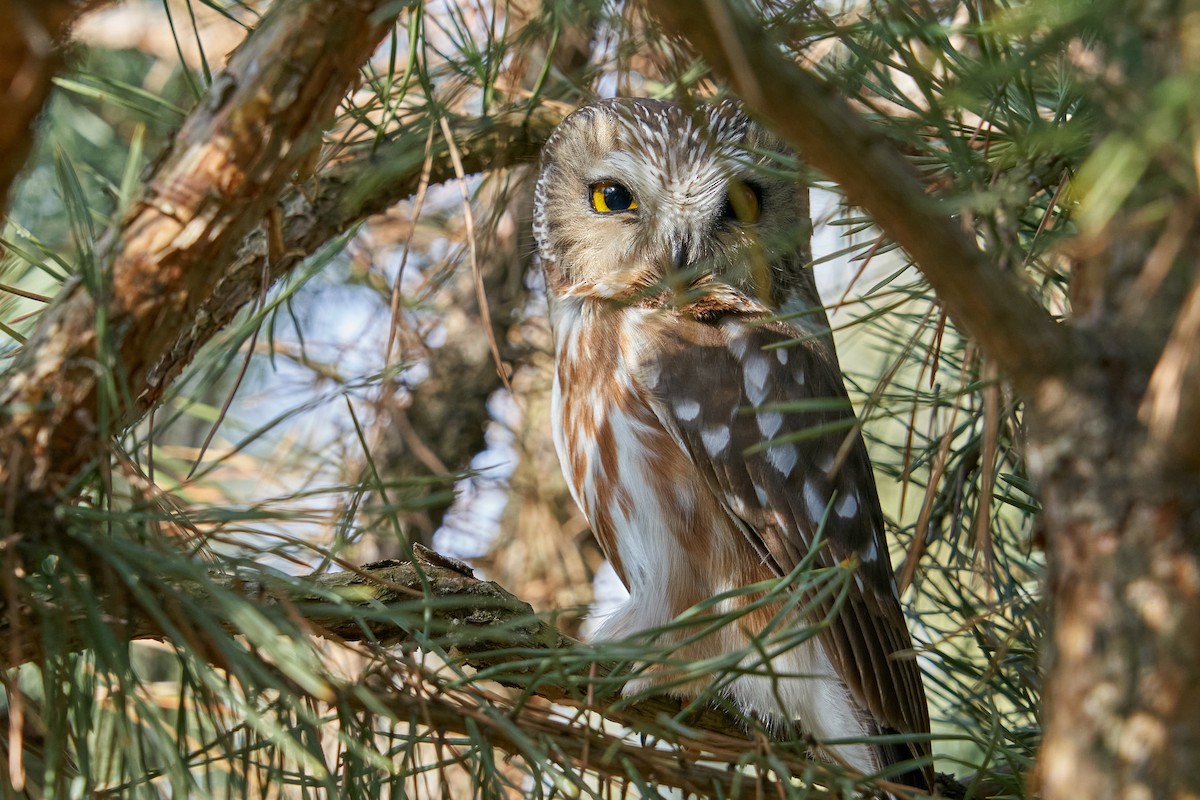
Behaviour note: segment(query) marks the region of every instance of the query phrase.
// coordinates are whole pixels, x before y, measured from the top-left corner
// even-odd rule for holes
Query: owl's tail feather
[[[883,764],[913,763],[917,759],[927,757],[920,745],[901,742],[879,744],[880,760]],[[926,792],[933,792],[932,782],[933,776],[931,766],[926,765],[915,765],[907,771],[891,778],[892,781]],[[898,733],[890,729],[884,729],[883,733],[892,734]]]

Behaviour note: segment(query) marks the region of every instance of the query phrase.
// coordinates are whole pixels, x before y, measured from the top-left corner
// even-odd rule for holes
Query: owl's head
[[[776,138],[745,116],[735,104],[700,105],[690,110],[670,102],[626,98],[600,101],[580,108],[561,122],[544,147],[535,198],[534,234],[552,293],[630,299],[673,293],[704,291],[706,286],[727,285],[777,308],[799,284],[812,284],[807,271],[809,231],[807,190],[794,180],[794,159]]]

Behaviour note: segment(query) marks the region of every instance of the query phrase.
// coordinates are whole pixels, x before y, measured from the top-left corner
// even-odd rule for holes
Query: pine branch
[[[565,723],[547,713],[523,713],[518,716],[521,734],[539,733],[551,738],[556,745],[551,753],[527,753],[526,736],[514,736],[512,724],[503,724],[469,700],[465,702],[442,695],[421,698],[408,694],[395,694],[385,701],[398,718],[431,728],[438,742],[453,736],[472,737],[484,733],[491,746],[532,759],[551,759],[577,780],[587,780],[578,773],[588,769],[601,780],[614,777],[617,787],[630,787],[635,776],[654,790],[671,787],[695,797],[784,797],[788,795],[776,778],[727,768],[724,764],[742,761],[748,748],[770,746],[765,740],[752,743],[744,739],[675,725],[670,749],[659,748],[653,741],[635,742],[626,737],[584,724],[574,725],[564,732]],[[794,755],[778,753],[772,767],[789,766],[798,774],[815,765]],[[805,788],[805,796],[817,800],[845,796],[811,784]]]
[[[784,56],[776,46],[764,43],[762,20],[752,18],[740,4],[711,0],[696,4],[674,0],[651,0],[649,5],[669,29],[683,35],[759,117],[797,149],[806,161],[838,183],[851,203],[867,210],[881,229],[902,246],[927,279],[957,324],[972,335],[1026,397],[1034,397],[1049,379],[1066,377],[1078,361],[1078,344],[1037,305],[1012,276],[996,269],[946,208],[929,197],[905,158],[842,99],[835,89]]]
[[[136,423],[161,397],[199,350],[249,302],[329,241],[417,190],[428,145],[433,148],[429,181],[439,183],[455,176],[445,140],[416,125],[373,149],[361,148],[297,187],[289,180],[319,144],[319,129],[356,75],[353,65],[366,59],[385,26],[365,24],[376,3],[355,5],[354,16],[326,30],[325,11],[298,0],[278,6],[247,39],[158,162],[142,199],[107,232],[97,266],[66,285],[0,384],[0,405],[10,412],[0,420],[0,440],[6,443],[0,478],[9,519],[52,504],[51,496],[103,453],[108,437]],[[532,107],[495,117],[457,121],[453,130],[465,170],[480,171],[532,159],[561,115],[546,107]],[[292,66],[246,77],[258,61]],[[321,92],[309,87],[314,75],[328,85]],[[288,98],[273,109],[269,98]],[[320,49],[305,43],[320,39]]]
[[[379,646],[413,645],[433,631],[468,665],[481,669],[498,667],[517,658],[517,651],[539,651],[549,660],[581,646],[534,612],[531,606],[493,582],[478,580],[467,565],[433,552],[416,544],[412,561],[386,560],[343,571],[295,578],[259,573],[252,578],[241,575],[211,575],[207,581],[171,581],[155,600],[155,609],[176,606],[175,593],[189,596],[230,631],[237,631],[226,606],[212,595],[227,591],[259,606],[285,607],[294,611],[313,635],[343,642],[368,642]],[[0,639],[19,639],[20,648],[0,651],[0,668],[5,669],[44,658],[44,643],[39,636],[17,636],[15,632],[40,630],[44,616],[53,615],[67,638],[54,643],[65,652],[84,648],[89,640],[83,632],[94,610],[76,607],[55,607],[51,597],[38,607],[28,606],[0,617]],[[498,683],[530,691],[549,700],[580,703],[595,697],[595,682],[614,673],[618,664],[597,659],[581,675],[526,666],[506,670]],[[105,618],[112,620],[129,640],[167,640],[171,636],[160,621],[146,611],[146,604],[118,590],[103,600]],[[660,713],[679,714],[680,704],[669,698],[654,698],[636,705],[637,710],[613,711],[613,718],[626,723],[653,721]],[[715,731],[736,730],[738,723],[730,716],[714,708],[688,721],[701,729]],[[411,609],[391,614],[387,608],[411,603],[422,599],[428,606],[415,629],[405,625],[412,622]],[[96,565],[88,581],[98,586],[120,585],[120,578],[102,573],[106,565]]]
[[[110,434],[145,405],[152,371],[162,370],[161,359],[205,310],[245,239],[280,198],[292,176],[321,145],[320,133],[395,17],[397,4],[374,0],[330,4],[316,0],[286,0],[276,4],[235,53],[165,152],[141,197],[101,241],[95,267],[85,265],[46,312],[0,388],[0,403],[10,415],[0,429],[0,440],[6,443],[0,478],[7,490],[6,506],[17,511],[30,503],[23,491],[52,492],[65,486],[81,467],[100,454]]]
[[[721,792],[730,797],[747,790],[745,775],[716,765],[743,763],[746,751],[767,748],[772,769],[786,768],[792,775],[826,776],[829,767],[809,760],[807,740],[779,740],[742,716],[711,705],[697,710],[668,695],[656,695],[630,702],[621,698],[618,690],[630,668],[561,633],[529,605],[495,583],[476,579],[467,565],[416,545],[412,561],[383,561],[337,572],[295,577],[267,574],[210,576],[207,580],[148,582],[138,589],[155,593],[138,598],[120,589],[97,599],[103,608],[88,608],[69,601],[59,608],[54,597],[0,616],[0,638],[20,646],[0,651],[2,669],[44,658],[46,617],[53,616],[57,654],[87,648],[94,619],[103,618],[122,639],[172,641],[199,656],[222,653],[210,625],[193,625],[198,616],[209,616],[227,633],[238,634],[238,605],[248,601],[258,608],[279,608],[313,635],[335,641],[361,643],[372,649],[429,647],[432,640],[457,663],[476,670],[479,678],[455,689],[443,687],[428,693],[386,691],[373,695],[371,714],[386,706],[396,718],[430,728],[431,740],[456,734],[475,737],[483,730],[490,745],[524,756],[530,739],[511,736],[511,722],[516,721],[528,737],[540,732],[555,737],[557,756],[573,766],[619,776],[639,775],[644,779],[704,795]],[[638,742],[529,702],[530,695],[592,713],[646,736],[669,742],[674,749],[659,750],[652,741]],[[964,785],[948,775],[939,775],[939,792],[946,797],[964,797]],[[478,695],[488,680],[519,691],[516,696]],[[96,569],[87,578],[94,585],[120,586],[121,578]],[[1002,791],[991,785],[974,793],[981,799]],[[339,703],[359,704],[353,692],[339,694]],[[907,787],[883,783],[899,796],[909,796]],[[813,786],[811,797],[839,796]],[[761,787],[774,793],[772,778],[761,777]],[[500,708],[505,725],[488,708]],[[177,626],[173,634],[162,622]],[[414,615],[414,600],[423,611]]]
[[[621,682],[604,681],[629,667],[586,652],[580,642],[564,635],[526,603],[493,582],[478,580],[467,565],[417,545],[411,561],[386,560],[343,571],[293,578],[260,572],[253,575],[212,575],[206,580],[150,582],[138,589],[154,591],[151,604],[119,587],[99,599],[100,614],[125,640],[172,640],[165,618],[187,639],[186,647],[199,653],[218,653],[221,648],[205,645],[211,630],[191,624],[197,612],[183,613],[179,598],[186,597],[230,634],[239,632],[227,595],[233,595],[260,607],[285,608],[290,619],[300,619],[310,634],[335,641],[364,643],[376,648],[427,645],[432,638],[463,664],[488,673],[489,680],[555,702],[587,708],[634,729],[663,733],[662,719],[672,719],[685,745],[689,737],[718,735],[747,746],[741,719],[714,707],[684,713],[680,701],[668,696],[650,697],[631,704],[618,701],[615,690]],[[70,601],[60,607],[54,597],[45,597],[0,615],[0,638],[18,646],[0,649],[0,670],[42,660],[46,654],[42,631],[49,616],[55,620],[54,649],[60,653],[86,649],[97,610]],[[93,563],[87,582],[97,586],[120,587],[123,581],[104,564]],[[447,724],[445,731],[458,731],[463,719],[460,712],[457,724]],[[413,615],[413,601],[420,601],[423,613]]]

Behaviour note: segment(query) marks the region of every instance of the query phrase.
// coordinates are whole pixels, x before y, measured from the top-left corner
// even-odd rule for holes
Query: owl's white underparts
[[[549,291],[556,352],[553,412],[555,442],[570,489],[631,596],[601,627],[600,638],[618,639],[667,626],[655,639],[665,656],[626,685],[629,693],[659,686],[684,697],[715,689],[779,731],[799,729],[819,743],[819,755],[926,789],[932,778],[927,742],[845,742],[887,733],[928,734],[925,695],[896,590],[873,473],[847,396],[810,265],[807,190],[784,169],[795,160],[777,140],[728,103],[691,109],[655,100],[603,100],[574,112],[553,134],[544,149],[535,200],[534,232]],[[764,588],[787,575],[793,590],[771,594]],[[697,664],[734,668],[724,676]]]

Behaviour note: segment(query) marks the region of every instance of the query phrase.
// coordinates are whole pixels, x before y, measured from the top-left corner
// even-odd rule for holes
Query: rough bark
[[[1200,524],[1200,482],[1193,473],[1163,471],[1142,453],[1145,441],[1127,403],[1112,402],[1108,384],[1100,384],[1094,393],[1065,393],[1057,410],[1044,407],[1035,415],[1031,456],[1045,463],[1040,480],[1048,540],[1053,640],[1046,649],[1045,736],[1038,772],[1044,798],[1194,798],[1200,785],[1200,723],[1200,549],[1196,533]]]
[[[96,256],[97,269],[85,267],[46,312],[0,388],[0,402],[8,411],[2,437],[5,447],[2,479],[10,511],[19,492],[60,490],[82,466],[102,453],[108,434],[134,414],[163,355],[204,310],[246,236],[268,215],[297,169],[321,146],[321,132],[394,18],[377,13],[387,2],[369,0],[332,4],[310,0],[289,0],[276,4],[238,50],[161,159],[142,196],[104,238]]]
[[[1039,480],[1047,534],[1052,639],[1045,648],[1044,743],[1036,774],[1046,798],[1190,798],[1200,794],[1200,575],[1200,474],[1197,470],[1194,405],[1200,386],[1196,363],[1194,268],[1190,262],[1200,243],[1190,204],[1181,201],[1191,232],[1178,233],[1170,220],[1162,228],[1130,225],[1128,217],[1113,220],[1123,235],[1080,260],[1076,281],[1083,287],[1070,321],[1102,345],[1103,356],[1076,371],[1075,380],[1049,385],[1030,408],[1030,457]],[[1164,251],[1159,242],[1180,237],[1157,295],[1139,297],[1139,277],[1152,269],[1151,259]],[[1129,314],[1129,307],[1141,305],[1150,314]]]

